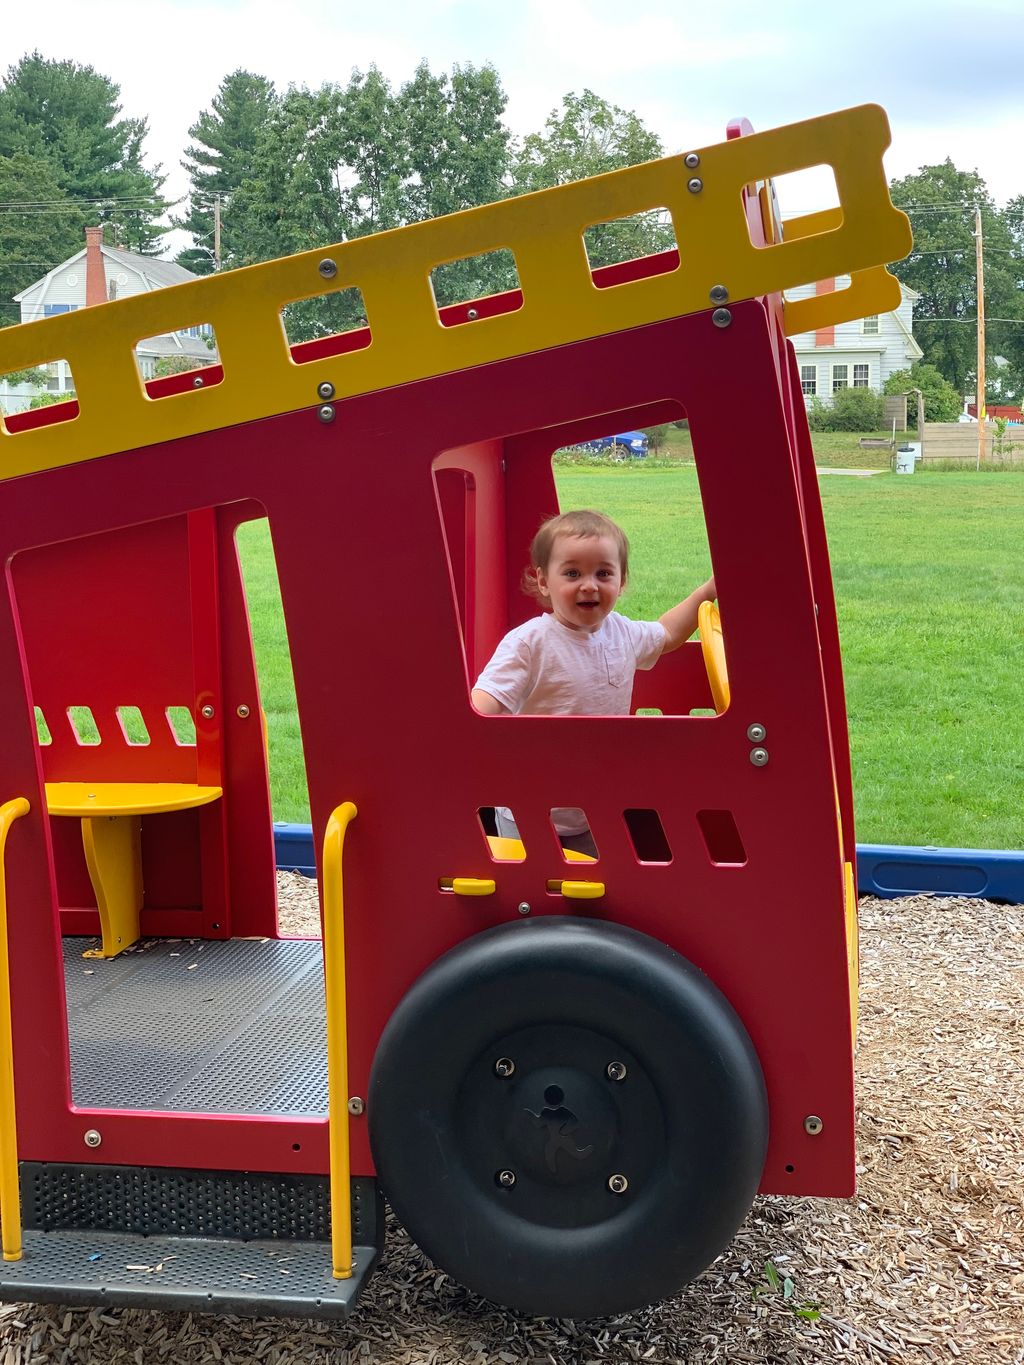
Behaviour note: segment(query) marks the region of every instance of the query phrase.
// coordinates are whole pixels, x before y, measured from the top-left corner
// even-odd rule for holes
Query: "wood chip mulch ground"
[[[760,1198],[730,1249],[678,1298],[642,1312],[592,1323],[524,1319],[477,1299],[431,1265],[392,1223],[384,1262],[349,1325],[11,1304],[0,1307],[0,1365],[218,1362],[269,1365],[520,1365],[615,1365],[626,1361],[684,1362],[688,1365],[805,1365],[834,1360],[878,1363],[963,1361],[968,1365],[1024,1365],[1024,935],[1024,907],[923,896],[861,903],[862,980],[858,1107],[859,1190],[852,1201]],[[315,886],[292,874],[279,875],[283,931],[309,933],[316,916]]]

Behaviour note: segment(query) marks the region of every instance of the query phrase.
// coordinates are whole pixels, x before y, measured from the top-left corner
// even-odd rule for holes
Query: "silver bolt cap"
[[[700,164],[700,155],[694,152],[691,152],[684,157],[684,164],[690,169],[696,169]]]
[[[519,903],[517,908],[520,915],[528,915],[531,911],[531,907],[530,903],[524,901]]]
[[[92,1148],[96,1148],[100,1146],[102,1141],[102,1137],[99,1131],[95,1129],[89,1129],[84,1134],[84,1142],[87,1147]]]
[[[201,709],[201,714],[203,718],[208,720],[213,718],[215,714],[215,708],[210,704],[206,704]]]
[[[709,294],[710,301],[717,304],[723,304],[728,301],[729,295],[727,287],[721,284],[716,284],[710,289]]]
[[[712,323],[718,328],[723,329],[729,327],[732,321],[732,316],[731,311],[727,308],[721,307],[715,309],[712,315]]]
[[[817,1136],[823,1131],[823,1121],[818,1115],[808,1115],[804,1120],[804,1127],[806,1132],[812,1136]]]
[[[317,387],[317,394],[323,400],[327,400],[332,399],[335,395],[335,387],[331,381],[323,381]]]
[[[494,1064],[494,1070],[496,1075],[503,1078],[507,1078],[515,1072],[516,1068],[515,1062],[511,1058],[505,1057],[499,1057]]]
[[[629,1184],[627,1177],[619,1173],[615,1173],[608,1178],[608,1187],[611,1192],[618,1195],[622,1195],[628,1190]]]
[[[349,1099],[347,1107],[350,1114],[354,1116],[361,1116],[365,1110],[365,1102],[360,1096],[354,1096]]]
[[[511,1188],[515,1185],[517,1179],[515,1173],[510,1170],[506,1169],[498,1172],[496,1176],[496,1181],[500,1187]]]
[[[703,180],[698,177],[693,177],[688,181],[687,186],[689,192],[696,194],[701,192],[703,188]]]
[[[332,258],[325,258],[318,264],[318,271],[321,276],[326,279],[333,278],[337,273],[337,264]]]
[[[328,404],[324,404],[317,409],[317,416],[321,423],[328,424],[334,421],[336,415],[334,406]]]
[[[606,1074],[612,1081],[621,1082],[626,1078],[627,1072],[626,1065],[620,1061],[614,1061],[609,1063],[606,1069]]]
[[[767,750],[761,747],[756,747],[750,751],[750,760],[753,765],[757,767],[764,767],[769,761],[769,754]]]
[[[746,733],[748,740],[758,745],[766,739],[766,727],[760,723],[751,723],[748,727]]]

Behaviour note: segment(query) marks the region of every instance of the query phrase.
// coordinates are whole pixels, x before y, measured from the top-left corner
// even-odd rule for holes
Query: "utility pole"
[[[214,204],[214,244],[215,270],[219,272],[221,265],[221,195],[216,194]]]
[[[975,217],[977,313],[977,379],[976,408],[978,423],[978,451],[976,467],[980,468],[980,464],[985,457],[986,450],[985,359],[985,333],[982,223],[980,209],[976,206]]]

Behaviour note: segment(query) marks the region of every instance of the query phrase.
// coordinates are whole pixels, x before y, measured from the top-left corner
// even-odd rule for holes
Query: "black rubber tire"
[[[368,1109],[371,1146],[383,1189],[411,1238],[446,1272],[479,1295],[529,1314],[587,1319],[631,1310],[673,1294],[726,1247],[751,1205],[763,1168],[769,1127],[763,1074],[749,1037],[727,1000],[699,970],[668,947],[623,926],[560,916],[488,929],[434,962],[403,998],[383,1032],[371,1074]],[[627,1178],[624,1193],[609,1187],[612,1176]]]

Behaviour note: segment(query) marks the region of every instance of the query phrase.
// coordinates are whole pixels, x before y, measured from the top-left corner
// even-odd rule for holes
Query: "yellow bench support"
[[[4,1261],[16,1261],[22,1258],[22,1236],[13,1058],[13,1048],[7,918],[5,863],[4,858],[7,836],[14,821],[28,813],[31,807],[25,798],[16,798],[0,806],[0,1239]]]
[[[347,1025],[344,940],[343,852],[346,829],[357,814],[356,805],[345,801],[333,811],[327,823],[323,848],[323,897],[324,911],[323,940],[327,1033],[329,1141],[332,1244],[332,1272],[335,1279],[350,1279],[353,1271],[348,1110]]]
[[[140,933],[139,919],[143,898],[141,859],[140,816],[193,808],[210,803],[222,797],[221,787],[178,783],[105,783],[55,782],[45,784],[49,814],[80,818],[85,857],[100,916],[102,948],[85,952],[86,957],[112,958],[138,940]]]

